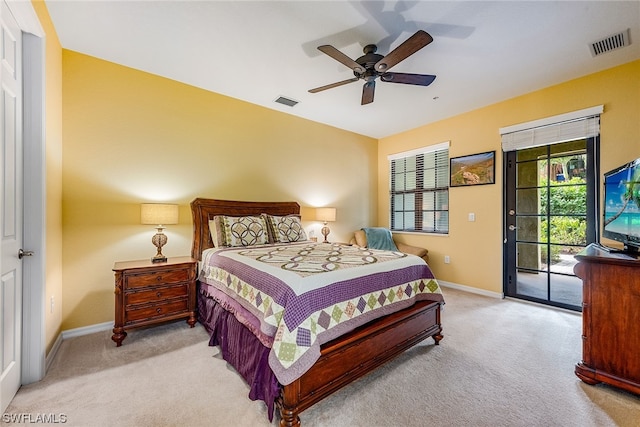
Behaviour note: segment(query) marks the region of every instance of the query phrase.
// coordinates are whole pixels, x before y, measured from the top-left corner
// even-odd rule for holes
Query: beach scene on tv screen
[[[629,181],[634,173],[634,169],[626,169],[606,178],[606,187],[605,191],[606,195],[604,217],[605,225],[605,229],[610,232],[640,237],[640,209],[633,199],[627,200],[626,195]],[[606,222],[617,216],[614,220],[609,223]],[[640,183],[635,184],[640,187]]]

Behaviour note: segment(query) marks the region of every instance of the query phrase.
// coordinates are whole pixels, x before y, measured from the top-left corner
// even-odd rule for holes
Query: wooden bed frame
[[[322,345],[320,358],[302,377],[290,384],[282,387],[277,403],[281,416],[280,427],[300,426],[299,413],[346,385],[365,375],[424,339],[432,336],[437,346],[442,338],[440,303],[433,301],[419,301],[411,307],[370,322],[341,337]],[[295,202],[257,202],[231,201],[197,198],[191,202],[194,234],[192,248],[192,257],[200,261],[202,251],[213,246],[209,228],[209,220],[218,215],[241,216],[267,214],[277,215],[300,214],[300,205]]]

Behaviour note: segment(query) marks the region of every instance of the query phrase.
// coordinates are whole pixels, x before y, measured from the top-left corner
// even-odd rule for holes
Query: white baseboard
[[[477,288],[459,284],[451,282],[444,281],[437,278],[438,283],[443,287],[447,287],[467,292],[481,295],[499,299],[504,299],[504,294],[502,293],[494,292]]]
[[[61,345],[63,338],[62,339],[62,334],[59,334],[56,339],[51,349],[48,353],[45,358],[45,375],[49,369]]]
[[[112,321],[108,322],[63,331],[59,334],[45,359],[45,373],[47,372],[56,356],[58,352],[63,340],[70,338],[81,336],[112,329],[115,322]]]
[[[62,331],[62,340],[66,339],[81,336],[104,331],[109,330],[113,328],[114,322],[110,321],[111,322],[106,322],[78,328]]]

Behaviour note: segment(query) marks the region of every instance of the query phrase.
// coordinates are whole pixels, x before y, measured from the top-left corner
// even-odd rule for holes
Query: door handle
[[[21,259],[26,256],[33,256],[34,254],[34,252],[32,251],[24,251],[23,249],[19,249],[18,256],[19,259]]]

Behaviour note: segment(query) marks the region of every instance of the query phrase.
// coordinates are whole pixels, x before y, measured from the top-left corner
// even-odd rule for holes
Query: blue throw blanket
[[[365,233],[367,240],[367,247],[373,249],[377,249],[394,251],[398,251],[398,250],[392,238],[392,235],[389,229],[384,228],[380,227],[372,227],[370,228],[361,228]]]

